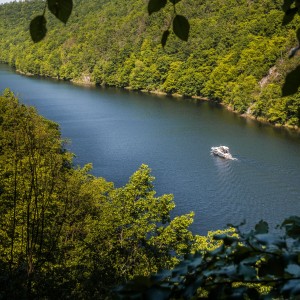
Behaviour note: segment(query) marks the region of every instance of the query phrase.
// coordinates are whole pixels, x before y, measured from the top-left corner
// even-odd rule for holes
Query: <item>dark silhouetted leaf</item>
[[[297,264],[290,264],[290,266],[289,264],[285,270],[287,272],[292,275],[296,277],[299,277],[300,275],[300,266]]]
[[[284,2],[282,6],[282,10],[285,12],[287,12],[290,8],[291,10],[291,7],[294,2],[294,0],[284,0]]]
[[[296,69],[287,74],[286,79],[285,77],[285,82],[282,88],[282,95],[283,97],[295,94],[297,92],[300,85],[300,67],[299,65]]]
[[[276,247],[280,248],[285,246],[285,244],[284,240],[280,236],[273,234],[268,234],[264,233],[266,234],[256,234],[255,237],[256,239],[260,244],[265,246]]]
[[[36,17],[31,21],[30,26],[30,34],[32,39],[35,43],[41,41],[45,36],[47,32],[46,24],[46,20],[44,16],[42,15]]]
[[[66,23],[68,20],[71,14],[73,6],[73,4],[72,0],[47,0],[48,4],[48,7],[51,13],[57,18],[64,23]]]
[[[259,292],[254,288],[248,288],[246,292],[247,292],[248,297],[251,299],[257,299],[262,298],[259,296],[261,296]]]
[[[299,8],[295,7],[291,9],[289,9],[287,10],[284,16],[282,23],[282,25],[286,25],[292,21],[298,10],[298,9]]]
[[[164,7],[165,7],[165,6],[167,2],[167,0],[150,0],[148,3],[148,14],[151,15],[153,13],[158,11]]]
[[[299,289],[300,285],[300,281],[299,279],[297,280],[292,280],[287,282],[283,287],[281,291],[283,296],[285,296],[285,299],[292,298],[290,295],[299,295],[299,293],[297,294],[297,289]],[[293,298],[294,299],[299,299],[297,298]]]
[[[169,299],[171,293],[170,289],[159,288],[151,287],[147,292],[147,299]],[[138,298],[136,299],[140,299],[142,298]]]
[[[171,0],[169,1],[173,4],[175,4],[181,1],[182,0]]]
[[[282,223],[281,227],[284,227],[287,235],[293,238],[300,238],[300,217],[296,216],[292,216],[288,218]],[[295,76],[298,80],[298,86],[300,85],[300,67],[299,65],[296,69],[287,75],[286,79],[287,81],[288,77],[290,74],[298,69],[298,70]],[[296,93],[298,89],[298,87],[297,86],[297,90],[293,93]]]
[[[168,37],[170,33],[169,30],[165,30],[167,31],[164,31],[162,36],[161,43],[162,47],[164,48],[166,44]]]
[[[256,277],[256,271],[254,267],[249,266],[242,264],[240,264],[238,268],[238,274],[242,276],[244,280],[250,280]]]
[[[188,39],[190,27],[188,20],[183,16],[179,15],[176,15],[173,21],[173,30],[176,36],[182,40],[185,41],[189,40]]]
[[[259,234],[268,233],[269,227],[268,228],[268,223],[262,220],[257,224],[256,223],[255,230],[257,234]]]
[[[258,275],[261,276],[268,276],[270,275],[274,276],[283,277],[283,276],[285,272],[285,267],[284,262],[282,257],[272,257],[267,261],[262,263],[258,271]]]
[[[221,246],[216,249],[212,251],[211,250],[211,255],[215,256],[221,253],[224,249],[224,244],[221,245]]]
[[[214,239],[218,240],[222,240],[226,238],[228,236],[225,234],[216,234],[215,236],[214,234]]]

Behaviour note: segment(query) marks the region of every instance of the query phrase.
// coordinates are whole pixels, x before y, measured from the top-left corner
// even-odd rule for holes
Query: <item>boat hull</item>
[[[220,157],[224,159],[234,160],[234,159],[230,153],[229,152],[229,148],[224,146],[219,146],[221,147],[211,147],[211,154],[215,155],[216,156]]]

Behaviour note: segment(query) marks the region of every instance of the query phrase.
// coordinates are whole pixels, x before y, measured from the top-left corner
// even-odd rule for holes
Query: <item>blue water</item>
[[[5,65],[0,65],[0,92],[8,86],[24,103],[36,106],[39,113],[60,124],[63,137],[70,139],[69,149],[76,154],[75,163],[82,165],[91,161],[94,167],[93,174],[103,177],[119,186],[124,185],[132,173],[143,163],[148,164],[156,178],[155,187],[157,194],[173,193],[176,205],[173,216],[195,211],[195,221],[191,228],[193,232],[203,234],[210,230],[223,228],[228,223],[237,224],[246,219],[245,231],[261,219],[267,220],[272,228],[291,215],[300,215],[300,136],[295,133],[265,125],[238,116],[218,106],[205,102],[199,103],[149,95],[117,89],[89,88],[75,86],[69,83],[31,77],[21,76]],[[210,155],[210,146],[228,145],[238,161],[226,161]]]

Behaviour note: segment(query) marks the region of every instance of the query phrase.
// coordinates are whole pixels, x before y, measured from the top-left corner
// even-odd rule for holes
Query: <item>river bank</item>
[[[196,99],[172,98],[168,96],[156,96],[150,93],[132,92],[115,88],[83,88],[72,83],[29,76],[22,76],[6,65],[0,65],[0,89],[10,88],[20,99],[23,104],[35,106],[40,114],[60,125],[62,136],[73,142],[67,145],[69,151],[76,154],[74,164],[82,166],[91,162],[93,166],[93,174],[114,182],[117,187],[122,187],[135,170],[143,163],[151,167],[156,178],[155,187],[158,194],[173,193],[176,205],[175,211],[177,215],[195,211],[195,220],[191,228],[194,233],[205,234],[209,230],[224,228],[228,223],[239,224],[243,219],[247,220],[247,226],[252,227],[262,218],[274,227],[287,217],[300,211],[300,192],[299,188],[300,140],[299,135],[289,130],[283,130],[270,126],[265,126],[232,113],[211,101],[201,101]],[[210,147],[226,144],[238,161],[229,162],[210,156]]]
[[[267,118],[261,117],[257,117],[248,112],[241,114],[236,111],[230,106],[218,101],[204,97],[195,95],[191,96],[184,95],[176,93],[167,93],[163,91],[158,90],[138,89],[134,89],[129,86],[125,87],[121,87],[106,85],[99,85],[97,86],[110,87],[115,87],[131,91],[133,91],[160,96],[169,96],[175,98],[187,100],[202,101],[216,102],[222,106],[226,109],[244,118],[247,118],[258,122],[264,124],[293,131],[300,133],[300,128],[297,126],[292,126],[287,124],[273,123],[268,121]],[[34,74],[17,69],[15,69],[16,72],[22,75],[31,77],[35,76],[43,78],[50,78],[56,80],[71,82],[72,84],[85,87],[97,87],[96,82],[92,81],[91,75],[87,74],[83,74],[81,78],[67,80],[62,78],[56,77],[46,76],[42,76],[38,74]],[[4,62],[4,63],[9,65],[8,63]]]

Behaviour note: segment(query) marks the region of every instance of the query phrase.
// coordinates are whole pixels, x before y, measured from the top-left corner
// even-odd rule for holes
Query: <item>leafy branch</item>
[[[30,34],[33,41],[36,42],[43,40],[46,35],[47,31],[45,14],[47,9],[59,20],[65,24],[66,24],[72,12],[73,7],[73,3],[72,0],[47,0],[42,14],[37,16],[31,21],[30,26]]]
[[[66,24],[72,12],[73,6],[72,0],[47,0],[42,14],[37,16],[31,21],[30,26],[30,31],[31,37],[34,42],[38,42],[44,39],[47,33],[47,26],[46,28],[47,21],[45,15],[47,9],[58,19],[65,24]],[[182,0],[169,0],[173,7],[173,13],[172,20],[167,29],[163,32],[162,36],[161,43],[163,47],[165,46],[170,32],[171,25],[172,25],[172,29],[175,35],[183,41],[187,41],[189,36],[190,26],[187,18],[181,15],[177,14],[176,9],[176,4]],[[150,0],[148,3],[148,14],[150,15],[163,9],[167,4],[168,0]]]
[[[189,36],[190,26],[189,22],[187,18],[181,15],[177,14],[176,9],[176,4],[182,0],[169,0],[170,2],[173,6],[173,14],[171,23],[169,23],[168,28],[162,33],[161,43],[164,48],[165,46],[170,33],[170,28],[172,24],[172,29],[175,35],[180,39],[184,41],[187,41]],[[148,5],[148,14],[150,15],[155,12],[159,11],[165,7],[167,3],[167,0],[149,0]]]
[[[214,250],[196,254],[185,259],[174,270],[166,270],[147,278],[139,278],[122,286],[118,287],[115,291],[118,299],[130,299],[131,295],[139,296],[152,299],[156,295],[160,295],[160,299],[180,298],[187,299],[194,297],[202,298],[200,294],[204,292],[209,299],[227,299],[233,297],[240,299],[247,296],[251,299],[266,299],[272,297],[294,298],[300,295],[300,263],[298,255],[300,247],[300,218],[295,216],[287,219],[280,226],[285,229],[285,234],[279,235],[268,233],[268,224],[262,221],[257,224],[255,229],[246,234],[241,232],[239,226],[235,227],[239,237],[229,236],[225,234],[216,235],[215,239],[223,242],[221,246]],[[265,288],[263,294],[259,293],[257,284]]]

